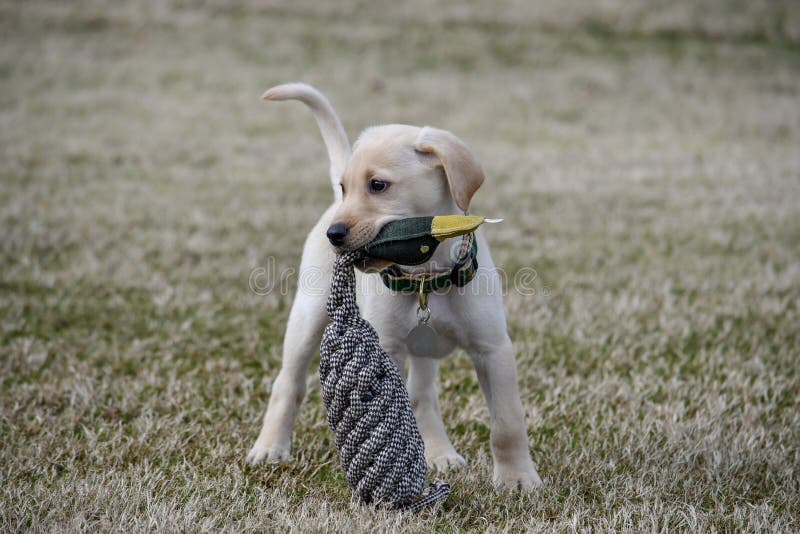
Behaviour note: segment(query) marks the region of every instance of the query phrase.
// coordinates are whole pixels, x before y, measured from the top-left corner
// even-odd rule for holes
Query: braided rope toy
[[[356,302],[353,263],[364,255],[363,251],[341,253],[335,260],[330,295],[326,306],[331,323],[326,327],[321,344],[320,378],[328,422],[335,435],[335,442],[351,490],[363,501],[369,503],[385,503],[397,510],[416,511],[446,498],[450,492],[449,484],[436,481],[423,493],[426,471],[423,442],[414,417],[404,382],[395,364],[380,346],[377,332],[360,314]]]

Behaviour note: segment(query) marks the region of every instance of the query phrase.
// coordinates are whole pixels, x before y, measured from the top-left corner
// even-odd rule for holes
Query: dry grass
[[[307,2],[0,3],[0,270],[0,530],[491,530],[800,530],[800,374],[800,22],[796,2],[601,2],[545,2],[535,9],[484,2],[443,8],[419,0],[366,9],[352,1],[336,11]],[[528,496],[496,496],[489,486],[488,418],[471,365],[463,354],[446,361],[441,378],[445,422],[468,467],[449,476],[455,492],[438,516],[400,517],[351,503],[330,442],[318,391],[305,403],[297,427],[293,464],[247,468],[243,457],[256,436],[280,355],[279,346],[292,295],[257,296],[248,290],[248,274],[273,256],[279,268],[296,266],[304,234],[330,200],[324,151],[312,118],[300,106],[260,104],[257,96],[270,85],[296,78],[315,83],[328,93],[352,134],[372,123],[397,121],[450,128],[474,146],[490,176],[474,210],[508,220],[490,230],[496,261],[510,273],[532,265],[550,296],[509,294],[506,306],[518,357],[532,450],[547,488]]]

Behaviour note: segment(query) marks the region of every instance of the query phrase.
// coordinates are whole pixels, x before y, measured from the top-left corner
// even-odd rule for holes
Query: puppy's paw
[[[291,457],[289,447],[270,446],[259,441],[257,441],[248,453],[246,461],[250,464],[254,466],[264,461],[271,463],[285,463],[289,461]]]
[[[464,458],[453,450],[440,454],[432,455],[431,457],[425,458],[430,469],[437,472],[445,472],[458,469],[466,465],[466,462]]]
[[[498,492],[516,492],[514,491],[528,492],[541,487],[543,483],[536,470],[531,464],[531,466],[520,469],[496,469],[493,481],[495,488]]]

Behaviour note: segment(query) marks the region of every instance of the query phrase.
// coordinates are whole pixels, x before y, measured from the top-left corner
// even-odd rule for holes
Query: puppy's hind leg
[[[306,243],[300,272],[298,289],[290,314],[284,339],[281,370],[275,380],[260,434],[247,456],[247,461],[254,465],[265,459],[272,462],[286,462],[290,457],[291,434],[298,411],[306,392],[306,379],[311,361],[317,352],[323,331],[327,323],[326,302],[328,296],[332,255],[324,237],[324,229],[327,225],[324,220],[313,229]]]

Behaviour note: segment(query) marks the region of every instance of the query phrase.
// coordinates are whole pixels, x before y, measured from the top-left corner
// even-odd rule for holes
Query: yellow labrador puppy
[[[277,86],[264,93],[265,100],[299,100],[310,107],[318,123],[330,158],[330,175],[334,191],[334,201],[306,238],[301,264],[298,290],[292,307],[283,344],[282,367],[274,383],[260,435],[247,456],[253,465],[263,460],[282,462],[289,459],[292,427],[306,391],[306,380],[311,360],[317,352],[327,319],[326,302],[334,251],[359,248],[374,238],[386,222],[409,217],[464,213],[484,180],[483,171],[466,145],[452,133],[440,129],[393,124],[366,128],[352,149],[340,121],[327,99],[311,86],[296,83]],[[431,325],[439,335],[439,352],[449,352],[460,346],[472,357],[491,418],[491,446],[494,462],[494,485],[499,489],[529,489],[542,485],[529,453],[524,414],[519,395],[513,345],[507,333],[500,282],[485,238],[479,228],[476,234],[479,275],[471,284],[430,295]],[[466,462],[449,441],[440,413],[436,380],[439,360],[412,356],[405,341],[409,331],[417,325],[418,295],[389,292],[376,272],[389,266],[384,260],[366,259],[360,267],[358,300],[363,314],[379,333],[382,346],[402,370],[407,356],[410,360],[408,392],[425,446],[426,460],[437,471],[460,467]],[[428,264],[416,268],[418,272],[434,265],[440,270],[455,262],[447,247],[440,246]]]

